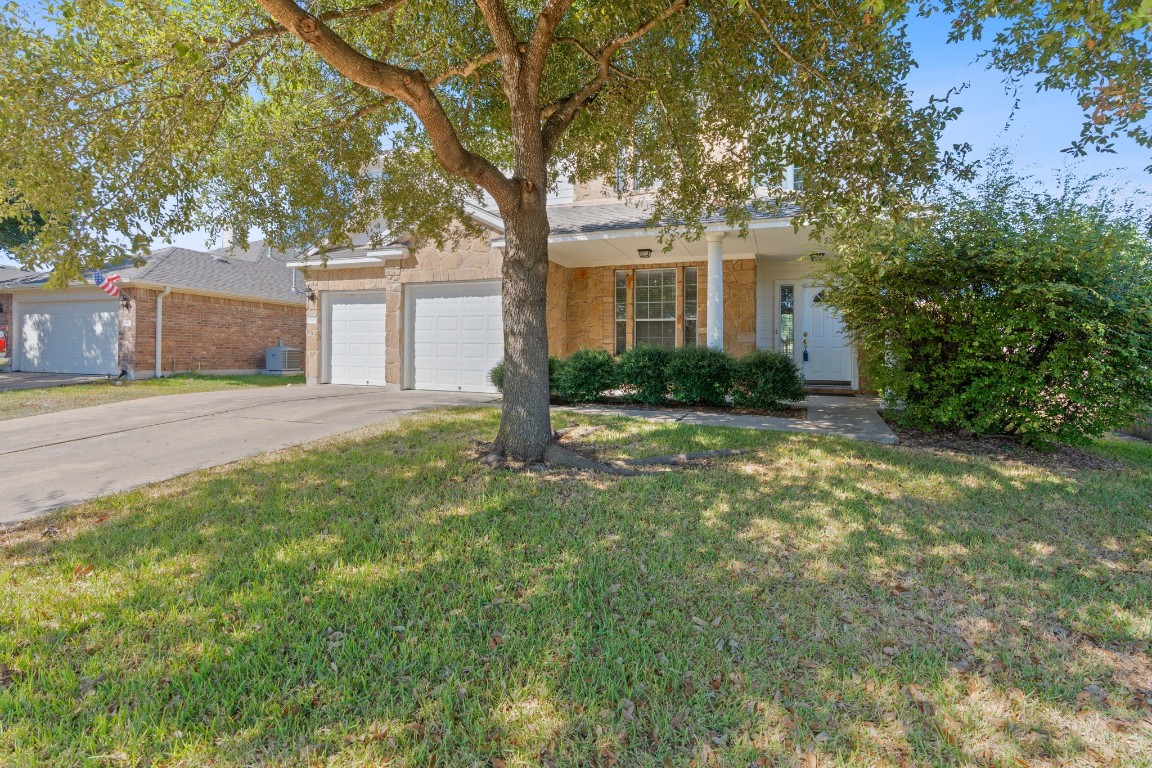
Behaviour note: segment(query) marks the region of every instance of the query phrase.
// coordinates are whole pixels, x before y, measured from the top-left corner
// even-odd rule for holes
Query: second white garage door
[[[409,384],[416,389],[475,392],[496,392],[488,378],[489,370],[503,359],[503,336],[500,281],[410,285],[408,296],[408,319],[410,331]]]
[[[114,374],[118,373],[119,301],[110,298],[89,301],[21,302],[19,314],[20,344],[17,350],[19,371],[30,372],[85,374]]]
[[[365,292],[331,295],[328,300],[329,382],[333,384],[376,385],[381,386],[385,384],[386,337],[386,313],[384,293]]]

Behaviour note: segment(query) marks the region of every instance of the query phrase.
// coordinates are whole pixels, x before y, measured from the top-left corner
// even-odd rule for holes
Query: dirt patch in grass
[[[962,455],[979,456],[999,461],[1010,461],[1055,471],[1081,470],[1114,471],[1123,470],[1126,466],[1123,461],[1071,446],[1055,446],[1050,449],[1039,449],[1024,445],[1016,436],[990,436],[982,437],[940,432],[927,432],[907,427],[886,419],[889,426],[896,434],[905,448],[927,451],[937,455]]]

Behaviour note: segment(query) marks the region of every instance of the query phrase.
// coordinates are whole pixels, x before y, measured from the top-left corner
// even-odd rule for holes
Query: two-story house
[[[816,246],[804,230],[794,231],[790,208],[773,215],[755,214],[744,237],[718,219],[705,222],[705,236],[694,243],[677,238],[667,253],[650,227],[646,195],[630,193],[624,199],[603,184],[560,185],[550,197],[548,329],[550,353],[563,357],[580,348],[600,348],[616,354],[641,343],[673,347],[705,343],[738,356],[759,347],[793,354],[809,384],[853,390],[858,387],[856,356],[835,315],[821,303],[820,288],[808,279]],[[501,217],[490,209],[478,205],[473,214],[485,233],[442,250],[429,246],[413,250],[400,242],[379,249],[365,244],[292,263],[306,272],[308,288],[306,371],[309,383],[338,383],[455,391],[494,391],[486,375],[502,358],[501,267],[504,246]]]

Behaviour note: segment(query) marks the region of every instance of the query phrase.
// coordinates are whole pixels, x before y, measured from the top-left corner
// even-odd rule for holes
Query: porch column
[[[707,232],[705,236],[708,244],[707,305],[707,346],[723,350],[724,344],[723,320],[724,316],[723,291],[723,242],[726,232]]]

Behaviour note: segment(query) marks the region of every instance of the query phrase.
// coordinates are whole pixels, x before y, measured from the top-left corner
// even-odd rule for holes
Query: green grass
[[[464,458],[472,439],[493,434],[499,414],[492,408],[428,413],[371,436],[288,451],[111,498],[0,536],[0,764],[7,766],[395,766],[1104,765],[1152,765],[1152,718],[1139,697],[1152,697],[1152,445],[1106,443],[1100,449],[1129,463],[1125,471],[1066,473],[834,439],[557,414],[557,424],[607,424],[591,437],[606,454],[626,457],[741,445],[755,451],[702,469],[631,478],[489,471]]]
[[[102,382],[65,386],[0,392],[0,420],[4,420],[155,396],[258,387],[281,386],[304,383],[304,376],[281,377],[258,375],[219,375],[178,374],[166,378],[129,381],[118,384],[111,382]]]

